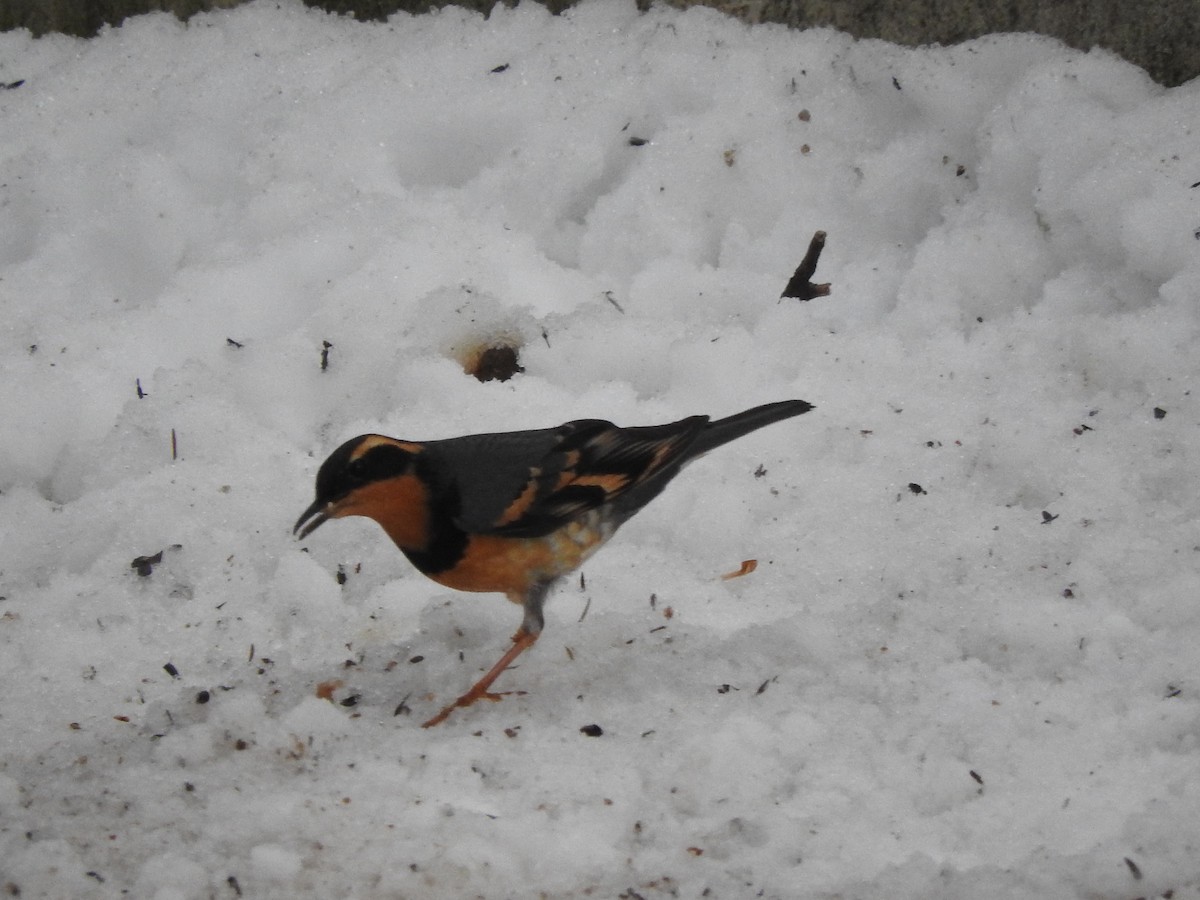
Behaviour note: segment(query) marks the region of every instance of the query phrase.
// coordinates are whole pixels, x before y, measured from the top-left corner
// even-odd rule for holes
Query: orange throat
[[[403,550],[420,551],[427,547],[430,537],[430,524],[428,491],[420,479],[410,473],[370,484],[354,492],[338,504],[331,517],[362,516],[371,518],[378,522],[395,544]]]

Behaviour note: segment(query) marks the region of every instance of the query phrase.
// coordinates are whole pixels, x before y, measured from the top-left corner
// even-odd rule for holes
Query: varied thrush
[[[702,414],[664,425],[622,428],[603,420],[577,420],[549,429],[473,435],[418,443],[369,433],[347,441],[322,464],[316,478],[316,499],[298,519],[293,532],[302,540],[328,519],[356,515],[373,518],[419,570],[434,581],[457,590],[502,593],[525,610],[511,648],[470,690],[423,724],[426,728],[445,720],[455,708],[503,696],[489,690],[496,678],[537,639],[543,627],[543,604],[552,585],[590,557],[627,520],[661,492],[686,463],[712,449],[769,424],[808,412],[813,406],[800,399],[767,404],[714,422]]]

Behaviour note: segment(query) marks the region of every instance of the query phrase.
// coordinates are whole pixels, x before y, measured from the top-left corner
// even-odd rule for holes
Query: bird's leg
[[[488,690],[496,679],[522,652],[536,642],[538,635],[526,632],[523,625],[513,637],[513,644],[495,665],[475,684],[464,694],[433,717],[423,723],[422,727],[429,728],[442,722],[457,708],[469,706],[481,699],[498,701],[509,692],[499,693],[492,692]]]
[[[508,692],[495,693],[489,690],[494,681],[527,649],[537,641],[543,626],[542,609],[550,584],[538,584],[527,593],[523,602],[525,612],[522,624],[512,638],[513,644],[495,665],[463,695],[422,724],[422,728],[429,728],[447,719],[454,709],[469,706],[481,699],[499,702]]]

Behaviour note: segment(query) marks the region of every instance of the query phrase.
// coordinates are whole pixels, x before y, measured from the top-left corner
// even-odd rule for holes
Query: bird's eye
[[[403,475],[411,468],[411,454],[400,448],[385,444],[372,447],[359,455],[341,463],[340,475],[351,487]]]

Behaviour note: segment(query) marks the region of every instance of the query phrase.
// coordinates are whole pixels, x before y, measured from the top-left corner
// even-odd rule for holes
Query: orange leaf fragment
[[[729,580],[747,575],[755,571],[757,567],[757,559],[749,559],[743,560],[739,569],[735,571],[727,573],[721,576],[722,580]]]
[[[332,702],[334,692],[339,688],[343,686],[343,682],[339,678],[319,683],[316,687],[316,695],[319,699],[323,699]]]

